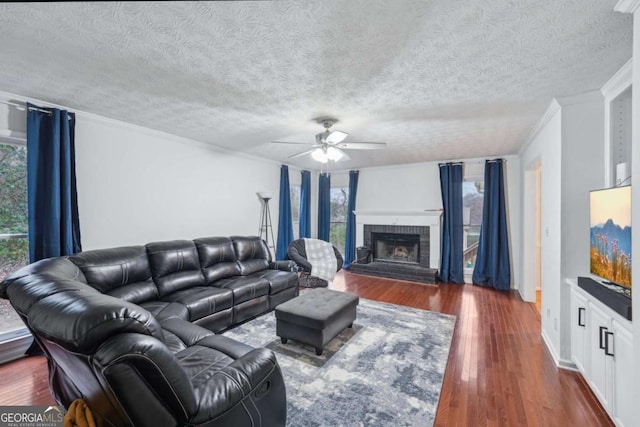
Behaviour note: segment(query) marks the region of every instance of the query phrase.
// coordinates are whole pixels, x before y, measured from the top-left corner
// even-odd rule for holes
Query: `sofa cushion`
[[[214,283],[214,286],[225,289],[229,289],[233,291],[233,305],[236,306],[241,303],[249,300],[268,295],[269,293],[269,283],[266,279],[258,277],[251,277],[237,276],[235,277],[220,280]]]
[[[193,240],[197,248],[200,260],[200,264],[207,283],[211,283],[217,280],[229,277],[236,276],[241,274],[240,267],[237,262],[237,259],[233,243],[230,238],[226,237],[210,237]]]
[[[176,241],[158,242],[150,243],[146,245],[146,250],[149,258],[149,262],[153,279],[156,284],[161,297],[182,289],[205,285],[205,280],[200,268],[200,264],[197,250],[193,241],[181,240]]]
[[[161,327],[157,320],[148,312],[139,306],[107,295],[102,294],[82,283],[78,283],[78,288],[74,291],[68,291],[56,293],[41,299],[31,306],[27,314],[30,329],[39,336],[49,340],[70,351],[83,354],[90,354],[107,339],[118,334],[129,333],[135,333],[149,335],[159,339],[163,339]]]
[[[254,236],[231,236],[240,268],[241,275],[245,276],[269,268],[269,262],[271,258],[269,251],[264,242],[260,237]]]
[[[269,295],[274,294],[286,289],[297,287],[299,280],[296,273],[269,269],[265,270],[259,271],[248,276],[249,277],[258,277],[266,279],[269,283],[270,289]]]
[[[141,246],[132,246],[82,252],[68,257],[83,273],[88,284],[101,292],[130,302],[137,303],[154,299],[159,295],[157,288],[151,279],[151,273],[145,248]]]
[[[189,312],[186,306],[178,302],[174,303],[163,301],[154,300],[138,304],[143,308],[152,314],[160,322],[167,319],[176,318],[188,321],[189,319]]]
[[[186,307],[189,313],[188,320],[194,321],[225,309],[231,308],[233,304],[233,293],[231,290],[208,286],[206,287],[194,287],[180,290],[160,298],[164,301],[180,303]]]

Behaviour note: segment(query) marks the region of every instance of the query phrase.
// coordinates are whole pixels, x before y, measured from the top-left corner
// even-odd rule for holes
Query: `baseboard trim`
[[[545,345],[549,351],[555,364],[558,368],[568,370],[575,371],[579,372],[577,366],[570,360],[564,358],[560,358],[555,347],[551,343],[551,341],[546,334],[544,330],[542,330],[541,336]]]
[[[29,347],[33,341],[33,337],[29,334],[23,336],[12,339],[2,343],[0,346],[0,364],[2,364],[19,358],[24,356],[26,351]]]
[[[560,359],[557,352],[555,348],[551,343],[551,341],[548,337],[543,329],[541,333],[541,336],[546,346],[549,351],[556,366],[560,366]]]
[[[568,360],[563,358],[559,360],[559,362],[558,367],[562,369],[578,372],[580,372],[576,365],[570,360]]]

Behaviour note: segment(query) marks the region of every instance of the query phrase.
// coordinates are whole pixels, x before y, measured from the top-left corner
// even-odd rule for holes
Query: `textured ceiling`
[[[351,160],[334,167],[345,168],[512,154],[517,152],[553,97],[569,96],[599,88],[631,57],[632,16],[613,12],[615,0],[494,0],[454,1],[323,0],[319,1],[70,3],[0,4],[0,90],[40,99],[278,161],[305,148],[268,143],[272,140],[314,142],[314,135],[323,129],[312,118],[332,115],[341,121],[333,127],[350,133],[348,141],[376,141],[389,143],[385,151],[350,151]],[[318,167],[308,156],[287,163],[303,167]]]

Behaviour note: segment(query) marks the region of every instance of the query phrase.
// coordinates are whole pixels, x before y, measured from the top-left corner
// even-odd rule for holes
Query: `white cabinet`
[[[587,313],[587,306],[588,300],[578,292],[571,292],[571,333],[572,337],[571,344],[571,348],[572,360],[581,372],[588,372],[589,362],[586,357],[588,354],[586,346],[588,339],[587,335],[588,331],[586,327],[588,321],[586,317]]]
[[[613,354],[613,365],[615,382],[613,395],[615,399],[614,418],[616,425],[630,427],[638,424],[633,424],[633,420],[634,404],[638,405],[633,399],[633,372],[634,366],[632,333],[624,326],[619,322],[614,319],[612,322],[612,331],[614,340],[609,345],[613,344],[612,352]]]
[[[590,322],[589,326],[590,358],[588,383],[604,407],[611,408],[612,388],[612,382],[613,376],[611,371],[612,367],[611,363],[612,358],[605,353],[606,343],[611,341],[606,334],[609,333],[611,319],[608,315],[591,301],[589,301],[588,306],[589,318]]]
[[[571,345],[572,359],[590,387],[617,426],[634,427],[632,416],[634,409],[633,397],[631,393],[634,367],[633,354],[632,324],[604,305],[597,299],[580,288],[576,284],[572,284],[571,297]]]

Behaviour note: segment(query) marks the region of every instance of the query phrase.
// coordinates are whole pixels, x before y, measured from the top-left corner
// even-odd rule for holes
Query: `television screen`
[[[590,192],[590,268],[591,274],[598,276],[612,283],[629,288],[631,287],[631,186],[626,186]]]

